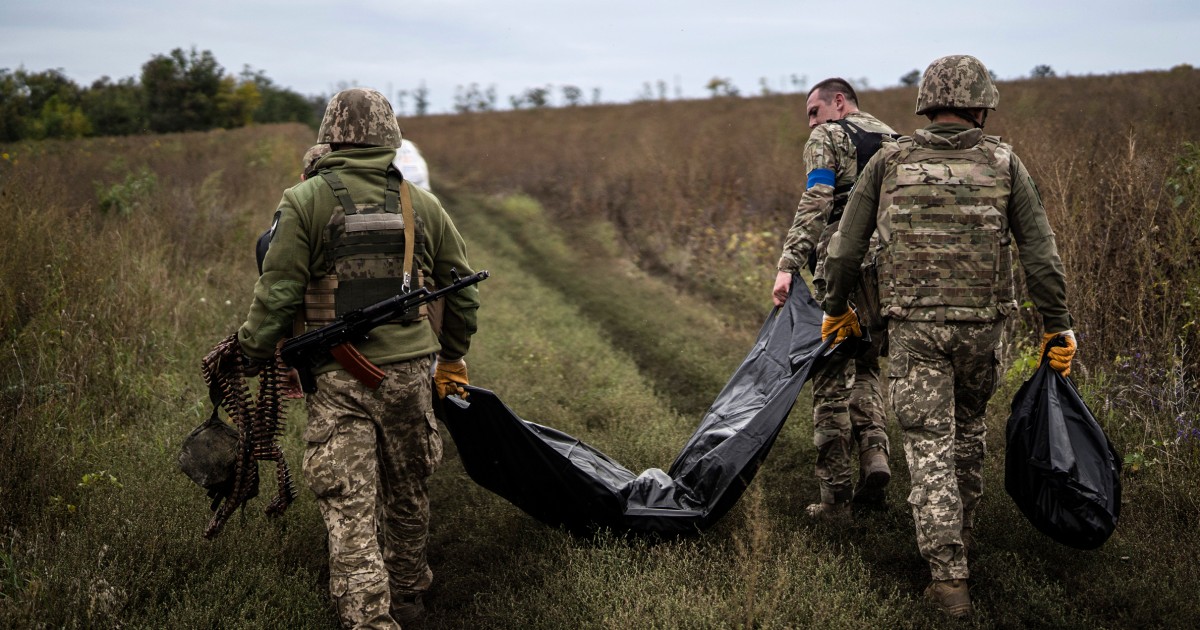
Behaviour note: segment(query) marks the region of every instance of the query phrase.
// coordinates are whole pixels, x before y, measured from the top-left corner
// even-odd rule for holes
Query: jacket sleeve
[[[309,276],[311,235],[301,219],[289,190],[279,204],[280,217],[269,248],[263,262],[263,271],[255,285],[253,298],[247,318],[238,331],[238,338],[244,352],[251,357],[265,359],[273,356],[277,342],[290,332],[294,316],[302,303]]]
[[[809,254],[815,248],[833,207],[835,182],[837,175],[836,153],[833,139],[823,125],[818,125],[811,133],[804,150],[806,188],[797,206],[792,224],[786,235],[780,260],[777,265],[778,270],[796,274],[806,265]]]
[[[870,245],[870,239],[876,228],[880,187],[883,180],[887,151],[879,151],[868,162],[851,193],[837,231],[831,239],[825,263],[826,294],[823,308],[825,313],[838,316],[846,311],[849,296],[855,289],[860,272],[860,267]]]
[[[449,215],[433,196],[429,194],[434,206],[429,237],[433,258],[433,277],[438,288],[453,284],[452,269],[462,277],[474,273],[468,262],[465,243]],[[452,361],[465,356],[469,349],[471,338],[477,330],[477,311],[479,307],[479,285],[473,285],[446,297],[446,307],[444,311],[440,341],[442,358]]]
[[[1023,163],[1014,153],[1011,158],[1012,190],[1008,207],[1010,227],[1018,247],[1019,259],[1025,274],[1026,286],[1031,299],[1042,316],[1045,332],[1059,332],[1072,328],[1073,324],[1067,305],[1065,271],[1058,253],[1054,234],[1049,224],[1044,207],[1036,186]]]

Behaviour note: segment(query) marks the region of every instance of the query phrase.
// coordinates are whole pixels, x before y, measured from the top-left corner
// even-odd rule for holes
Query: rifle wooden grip
[[[376,389],[387,375],[383,371],[368,360],[349,342],[337,345],[330,349],[330,353],[337,362],[349,373],[370,389]]]

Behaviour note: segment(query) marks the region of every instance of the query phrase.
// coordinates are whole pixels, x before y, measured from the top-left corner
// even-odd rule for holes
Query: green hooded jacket
[[[269,359],[280,339],[291,332],[293,319],[301,308],[309,279],[325,275],[332,265],[325,252],[323,237],[326,227],[339,204],[329,185],[317,175],[285,191],[278,208],[279,220],[254,291],[254,298],[247,318],[238,331],[239,342],[248,356]],[[465,355],[476,328],[476,312],[479,306],[477,285],[447,296],[441,339],[435,336],[427,319],[409,325],[385,324],[373,330],[368,341],[354,345],[371,363],[382,365],[439,352],[445,360],[455,360]],[[468,264],[464,241],[436,197],[415,186],[409,186],[415,214],[424,222],[425,246],[416,250],[414,263],[440,287],[452,284],[451,269],[464,276],[474,273]],[[357,204],[376,204],[384,202],[387,169],[396,154],[393,148],[373,147],[335,151],[319,159],[314,168],[335,170]],[[339,368],[332,361],[313,372],[320,373]]]

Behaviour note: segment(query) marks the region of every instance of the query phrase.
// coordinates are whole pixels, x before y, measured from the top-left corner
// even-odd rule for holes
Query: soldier
[[[309,395],[303,470],[328,529],[331,591],[344,626],[358,628],[398,628],[398,623],[416,619],[423,610],[422,597],[433,581],[425,550],[429,520],[426,480],[442,459],[442,442],[432,410],[432,384],[441,396],[460,391],[467,382],[465,355],[476,326],[478,291],[473,286],[448,297],[439,338],[424,313],[404,317],[375,329],[356,349],[387,374],[381,385],[372,391],[333,362],[315,371],[318,391]],[[463,239],[436,197],[404,182],[391,162],[402,138],[392,108],[381,93],[357,87],[338,93],[330,100],[318,134],[318,143],[330,143],[331,152],[316,162],[317,172],[283,193],[275,233],[266,256],[249,315],[237,334],[243,350],[251,359],[268,360],[302,306],[310,329],[326,324],[337,315],[379,301],[431,277],[439,287],[452,283],[451,270],[470,274]]]
[[[887,321],[890,347],[888,373],[891,408],[903,431],[912,487],[908,499],[914,516],[918,549],[931,568],[932,582],[924,593],[951,617],[970,615],[968,553],[973,545],[974,514],[982,494],[982,467],[985,449],[985,408],[999,381],[1002,321],[1016,309],[1011,241],[1015,240],[1028,291],[1044,322],[1043,346],[1056,335],[1064,338],[1067,347],[1051,349],[1051,366],[1067,375],[1076,346],[1066,299],[1066,283],[1055,240],[1033,180],[1010,146],[981,131],[989,111],[996,108],[999,94],[985,66],[973,56],[955,55],[934,60],[921,79],[915,113],[927,116],[932,124],[882,149],[867,165],[850,199],[838,232],[832,238],[826,265],[827,291],[822,335],[842,339],[859,332],[857,318],[846,306],[872,233],[878,231],[880,304]]]
[[[856,93],[844,79],[832,78],[817,83],[808,94],[807,111],[811,133],[803,151],[808,185],[798,205],[792,225],[786,237],[773,290],[773,302],[779,306],[787,299],[792,279],[808,261],[814,277],[815,299],[823,300],[825,256],[830,237],[835,232],[850,191],[859,174],[860,168],[885,139],[890,140],[895,131],[874,117],[859,110]],[[807,514],[818,519],[847,513],[851,500],[880,504],[885,497],[884,488],[890,479],[889,446],[881,389],[879,360],[882,334],[876,334],[870,347],[855,359],[840,353],[833,356],[824,369],[813,376],[813,407],[814,441],[817,451],[815,473],[820,485],[820,501],[807,507]],[[857,452],[859,477],[857,489],[852,486],[852,450]]]

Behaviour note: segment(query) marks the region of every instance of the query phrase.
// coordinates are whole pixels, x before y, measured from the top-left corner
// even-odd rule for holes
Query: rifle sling
[[[404,226],[404,248],[403,275],[404,281],[403,292],[412,291],[411,281],[415,248],[415,215],[410,196],[410,186],[407,181],[401,181],[400,192],[401,207]]]

